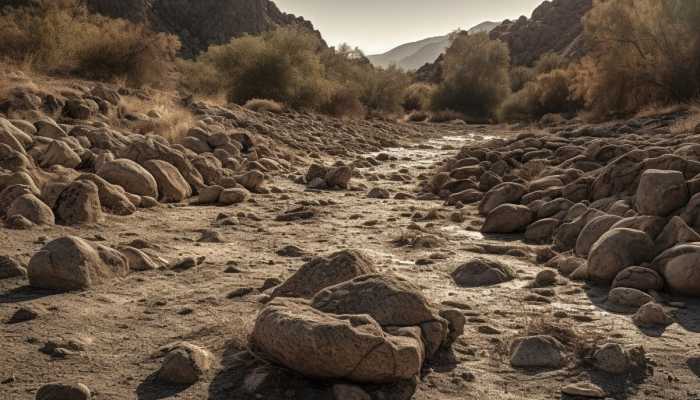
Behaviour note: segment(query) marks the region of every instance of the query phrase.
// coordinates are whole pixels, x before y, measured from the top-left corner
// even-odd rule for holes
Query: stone
[[[534,217],[534,213],[526,206],[510,204],[502,204],[491,211],[486,218],[481,230],[483,233],[498,234],[504,234],[520,232],[525,230],[527,226],[531,223]]]
[[[669,291],[676,294],[691,296],[700,296],[700,245],[688,244],[675,246],[658,256],[652,263],[653,268],[661,274]]]
[[[245,189],[234,188],[230,189],[226,189],[222,190],[219,196],[218,203],[224,206],[232,205],[241,203],[247,200],[249,196],[249,192]]]
[[[482,215],[489,215],[494,209],[503,204],[510,203],[517,203],[526,192],[525,186],[517,183],[505,182],[494,187],[485,194],[479,205],[479,213]]]
[[[352,279],[362,275],[370,274],[376,272],[373,262],[363,253],[353,250],[344,250],[325,257],[316,257],[302,266],[299,270],[273,291],[272,297],[298,297],[310,299],[323,289]]]
[[[93,224],[103,221],[102,209],[99,197],[99,191],[97,185],[91,181],[81,180],[76,180],[63,190],[59,196],[54,207],[57,223],[64,225],[68,225]]]
[[[131,271],[142,271],[153,270],[158,269],[158,266],[147,254],[140,250],[129,246],[127,246],[120,249],[121,254],[125,257],[128,262],[129,267]]]
[[[630,369],[631,365],[627,351],[620,345],[615,343],[614,343],[607,343],[595,352],[593,356],[593,361],[596,368],[608,373],[617,375],[626,373]]]
[[[5,119],[0,117],[0,144],[5,144],[13,150],[22,154],[26,153],[24,147],[18,138],[22,133],[22,131],[16,127],[9,121]]]
[[[689,195],[685,178],[682,172],[677,171],[648,169],[642,173],[636,195],[636,209],[641,215],[665,216],[686,205],[689,199]]]
[[[335,384],[332,389],[333,393],[333,400],[372,400],[370,395],[366,392],[359,386],[343,384]]]
[[[606,284],[610,284],[620,271],[630,266],[638,265],[643,262],[648,261],[654,256],[653,252],[654,244],[647,234],[641,231],[623,228],[619,228],[606,232],[592,247],[588,259],[588,272],[591,279],[600,283]]]
[[[608,304],[614,305],[622,307],[637,308],[645,304],[653,301],[653,297],[642,291],[637,289],[622,287],[615,287],[608,294]]]
[[[390,194],[388,190],[383,188],[375,188],[371,189],[367,196],[368,198],[377,199],[386,199],[390,198]]]
[[[655,290],[657,291],[662,289],[664,285],[663,278],[655,271],[649,268],[632,266],[624,269],[615,278],[611,286],[614,288],[619,287],[623,287],[632,288],[644,291]]]
[[[348,166],[339,166],[337,167],[333,167],[328,170],[324,178],[325,181],[329,189],[339,188],[342,189],[349,189],[349,183],[352,177],[353,169]]]
[[[17,261],[9,257],[5,256],[0,256],[0,279],[6,279],[18,277],[26,277],[27,273],[26,269]]]
[[[519,338],[514,341],[511,346],[511,355],[510,362],[513,367],[518,368],[559,368],[564,364],[563,346],[559,341],[552,337],[547,335],[532,336]]]
[[[536,276],[534,282],[534,287],[546,287],[555,285],[557,281],[557,275],[556,271],[550,269],[546,269],[539,272]]]
[[[111,184],[102,178],[95,174],[84,174],[77,178],[79,180],[90,181],[96,185],[98,189],[98,195],[100,204],[104,210],[116,215],[125,216],[133,214],[136,210],[136,205],[130,199],[127,194],[121,186]]]
[[[167,353],[159,370],[156,375],[158,380],[168,383],[180,385],[190,385],[195,383],[210,370],[213,363],[213,357],[210,352],[198,346],[185,342],[180,342],[166,349]]]
[[[7,322],[9,324],[14,324],[21,323],[29,321],[36,319],[39,315],[39,309],[29,306],[24,306],[17,309]]]
[[[44,203],[42,201],[32,194],[25,194],[15,199],[7,210],[6,215],[9,218],[20,216],[24,217],[28,220],[37,225],[53,225],[55,222],[55,216],[52,210]]]
[[[600,237],[612,227],[615,223],[619,222],[622,218],[614,215],[601,215],[589,221],[581,231],[576,241],[575,250],[575,255],[582,257],[588,257],[591,248]]]
[[[419,374],[424,359],[422,345],[417,338],[409,336],[395,336],[384,332],[379,324],[368,315],[332,315],[315,309],[302,300],[285,298],[273,299],[264,307],[257,317],[251,337],[252,345],[268,359],[310,378],[321,379],[341,379],[352,382],[365,383],[390,383],[413,378]]]
[[[456,284],[463,287],[479,287],[495,285],[509,281],[514,278],[514,274],[511,268],[504,264],[494,260],[490,260],[482,258],[475,258],[466,263],[459,266],[453,271],[451,275]]]
[[[59,140],[55,140],[50,143],[48,147],[41,156],[39,163],[42,168],[48,168],[55,165],[59,165],[68,168],[75,168],[79,166],[81,162],[81,158],[66,142]]]
[[[220,197],[221,193],[224,189],[222,186],[216,185],[211,186],[207,186],[202,188],[199,192],[196,204],[205,205],[214,204],[218,202]]]
[[[664,327],[672,324],[673,320],[664,310],[664,308],[659,304],[650,302],[641,306],[633,316],[632,319],[635,324],[640,327],[655,327],[660,326]]]
[[[38,192],[33,191],[32,187],[25,185],[10,185],[3,189],[0,193],[0,217],[6,216],[7,210],[14,201],[18,198],[22,196],[27,194],[38,195]]]
[[[525,240],[530,243],[541,244],[551,242],[556,231],[560,224],[559,220],[555,218],[544,218],[530,224],[525,231]]]
[[[178,203],[192,196],[192,188],[176,167],[166,161],[158,160],[149,160],[143,163],[143,167],[147,170],[156,181],[158,189],[158,200],[164,203]]]
[[[31,258],[27,271],[30,285],[37,288],[53,290],[77,290],[86,289],[114,278],[126,276],[129,267],[127,260],[116,251],[103,246],[93,245],[80,238],[67,236],[52,241],[47,244]]]
[[[37,391],[35,400],[90,400],[92,397],[91,393],[87,386],[80,383],[74,384],[56,383],[52,383],[43,386]]]
[[[141,196],[158,197],[158,186],[154,177],[145,169],[134,161],[126,159],[118,159],[113,161],[107,162],[97,171],[97,175],[103,178],[109,182],[123,187],[127,192]]]
[[[570,396],[578,397],[593,398],[607,398],[607,393],[603,389],[596,385],[592,383],[587,382],[585,383],[580,383],[565,385],[562,389],[562,394]]]
[[[694,229],[690,228],[684,220],[680,217],[676,216],[671,219],[664,228],[655,241],[655,253],[659,254],[668,249],[678,244],[700,242],[700,235]]]

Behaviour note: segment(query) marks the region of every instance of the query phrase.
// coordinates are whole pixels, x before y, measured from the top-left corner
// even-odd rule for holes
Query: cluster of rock
[[[425,298],[419,289],[399,277],[377,273],[371,260],[358,251],[342,251],[329,256],[312,259],[283,283],[272,291],[272,300],[260,311],[251,338],[253,349],[266,359],[295,371],[308,378],[337,379],[356,384],[389,384],[413,379],[419,374],[424,363],[435,356],[441,348],[448,348],[462,334],[465,320],[460,311],[445,309],[439,310]]]
[[[671,134],[663,121],[641,119],[593,127],[566,128],[555,133],[523,134],[508,140],[496,140],[486,146],[462,148],[457,156],[445,162],[440,171],[427,181],[424,188],[455,206],[478,202],[478,211],[485,217],[481,232],[488,234],[524,233],[525,240],[539,244],[550,244],[558,255],[548,263],[563,274],[625,289],[610,294],[621,303],[638,307],[652,299],[643,292],[666,290],[683,295],[700,296],[700,216],[700,134],[696,131]]]
[[[309,189],[349,189],[349,183],[353,175],[353,168],[345,165],[340,165],[329,167],[319,164],[312,164],[309,168],[303,180]]]
[[[263,144],[258,144],[251,132],[235,127],[235,120],[220,116],[203,115],[176,145],[160,136],[133,133],[135,129],[116,129],[107,124],[108,120],[120,114],[120,94],[104,86],[95,86],[80,97],[60,98],[17,92],[3,106],[8,114],[24,113],[25,119],[7,119],[0,117],[0,216],[9,227],[18,228],[52,224],[75,225],[101,222],[104,212],[117,215],[130,215],[140,207],[147,208],[162,203],[181,202],[197,194],[201,204],[232,204],[244,200],[250,192],[265,191],[262,185],[267,172],[288,170],[289,164]],[[131,114],[121,115],[122,122],[130,124],[159,117]]]

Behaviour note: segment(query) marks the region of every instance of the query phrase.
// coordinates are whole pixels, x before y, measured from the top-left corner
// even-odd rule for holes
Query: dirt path
[[[262,398],[246,392],[255,382],[239,382],[240,351],[244,350],[255,317],[261,306],[259,289],[271,278],[283,279],[303,264],[305,258],[345,249],[364,249],[383,271],[399,273],[422,286],[429,299],[463,309],[468,321],[466,331],[454,348],[454,354],[425,371],[415,399],[558,399],[562,384],[591,379],[605,388],[617,399],[698,399],[700,380],[685,364],[689,353],[700,351],[700,303],[687,302],[676,309],[677,323],[661,334],[639,332],[628,316],[611,313],[599,306],[605,295],[578,283],[561,280],[554,288],[532,289],[527,286],[543,266],[535,262],[535,249],[509,237],[485,238],[478,233],[479,217],[474,205],[460,210],[443,206],[442,201],[394,200],[395,193],[413,193],[419,176],[464,144],[483,141],[492,133],[483,128],[470,135],[445,136],[417,146],[387,149],[388,160],[373,168],[360,168],[363,178],[352,180],[361,190],[343,192],[311,191],[280,176],[268,184],[273,193],[254,196],[252,201],[233,207],[176,206],[145,210],[126,218],[110,216],[102,226],[74,228],[50,227],[24,231],[0,230],[0,253],[11,255],[25,263],[46,242],[68,233],[115,247],[139,240],[148,253],[169,262],[184,257],[206,257],[199,266],[179,272],[167,270],[133,273],[127,278],[83,293],[51,294],[27,288],[25,280],[0,280],[0,321],[6,321],[18,307],[31,306],[41,311],[37,320],[0,326],[0,399],[32,399],[39,386],[52,381],[80,381],[92,389],[96,399],[231,399]],[[549,328],[550,321],[573,329],[572,347],[607,340],[643,346],[652,362],[648,370],[626,380],[598,376],[574,362],[562,370],[528,374],[511,369],[502,350],[512,336]],[[208,378],[188,388],[173,389],[152,383],[148,377],[159,368],[158,349],[166,344],[184,339],[212,350],[220,363]],[[454,267],[477,255],[502,260],[517,270],[517,280],[491,288],[464,289],[456,286],[449,275]],[[282,212],[299,207],[314,210],[314,218],[289,222],[274,221]],[[40,351],[47,342],[72,342],[70,354],[48,355]],[[204,229],[219,232],[225,243],[198,243]],[[294,258],[277,255],[277,251],[290,244],[303,250],[306,256]],[[391,199],[367,199],[367,192],[374,187],[390,190]],[[292,390],[284,398],[298,398]],[[227,226],[219,222],[230,216]]]

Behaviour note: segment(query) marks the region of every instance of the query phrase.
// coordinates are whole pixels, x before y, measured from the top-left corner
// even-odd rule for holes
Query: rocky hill
[[[385,67],[394,64],[406,70],[415,70],[427,63],[432,63],[449,47],[451,40],[450,38],[451,34],[441,36],[433,37],[414,42],[401,45],[385,53],[376,55],[372,55],[367,58],[376,66]],[[486,21],[470,29],[468,33],[488,32],[500,24],[495,22]]]
[[[275,27],[297,24],[315,32],[320,36],[311,23],[300,17],[282,12],[271,0],[200,0],[196,1],[182,0],[85,0],[89,8],[93,11],[116,18],[123,18],[137,22],[148,22],[155,30],[177,35],[183,44],[182,55],[189,58],[207,49],[209,45],[226,43],[232,38],[247,34],[256,34],[267,31]],[[35,0],[0,0],[0,6],[16,6],[34,4]]]
[[[523,16],[515,21],[505,21],[489,33],[492,38],[501,40],[509,45],[513,65],[531,65],[542,55],[549,52],[561,53],[566,56],[575,57],[581,55],[584,50],[581,36],[583,29],[581,19],[593,6],[593,0],[554,0],[545,2],[535,9],[530,19]]]
[[[567,57],[576,58],[585,53],[585,49],[582,38],[583,26],[581,21],[583,17],[593,6],[593,0],[554,0],[544,2],[534,10],[530,19],[523,16],[514,21],[507,20],[490,30],[489,34],[492,39],[497,39],[506,43],[510,49],[512,65],[531,65],[545,53],[553,52],[562,54]],[[419,80],[427,82],[437,82],[441,79],[442,69],[442,56],[434,62],[427,62],[415,72]]]

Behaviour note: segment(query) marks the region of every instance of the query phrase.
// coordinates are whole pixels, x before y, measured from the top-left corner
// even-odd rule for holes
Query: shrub
[[[513,94],[503,103],[500,114],[501,120],[513,121],[537,120],[546,114],[557,113],[567,113],[577,110],[581,106],[570,91],[572,72],[561,69],[557,69],[539,76],[534,80],[526,84],[523,89]]]
[[[371,111],[379,111],[387,113],[397,113],[402,111],[402,104],[404,97],[404,93],[410,82],[408,77],[403,71],[393,66],[386,69],[376,69],[372,67],[370,71],[360,83],[361,90],[360,99],[363,104]]]
[[[565,57],[559,54],[550,52],[542,55],[536,62],[534,68],[534,72],[535,76],[542,75],[558,69],[565,69],[569,64],[569,60]]]
[[[322,106],[320,111],[329,115],[336,117],[345,117],[358,118],[365,115],[365,109],[358,96],[354,91],[346,87],[338,86],[332,93],[328,102],[323,105]]]
[[[245,108],[257,112],[267,112],[274,113],[278,114],[284,112],[284,106],[276,101],[267,99],[252,99],[247,101],[244,105]]]
[[[89,13],[80,0],[43,0],[32,6],[16,8],[5,8],[0,14],[0,53],[14,62],[28,61],[33,68],[45,72],[71,73],[84,78],[105,80],[124,79],[132,85],[159,84],[169,73],[180,45],[178,40],[173,36],[153,32],[142,25]]]
[[[515,66],[511,68],[509,76],[511,83],[511,88],[512,92],[516,92],[520,90],[524,87],[526,83],[530,82],[535,77],[535,73],[533,69],[523,66]]]
[[[507,46],[500,41],[490,40],[486,34],[459,35],[445,53],[443,65],[443,80],[436,90],[432,100],[432,106],[434,110],[449,109],[454,110],[462,113],[473,119],[481,120],[491,118],[495,113],[500,105],[510,92],[509,63],[509,54]]]
[[[263,98],[285,103],[294,108],[305,109],[317,109],[330,98],[332,88],[329,81],[324,78],[324,70],[318,54],[321,44],[319,39],[312,33],[297,27],[283,27],[256,37],[248,36],[234,39],[228,44],[210,47],[206,53],[202,55],[196,63],[187,67],[207,71],[208,76],[213,71],[227,93],[229,101],[240,104],[244,104],[253,98]],[[196,82],[189,81],[186,85],[196,86]]]
[[[630,114],[651,104],[663,104],[688,101],[700,93],[700,20],[700,2],[683,0],[632,0],[598,1],[584,19],[585,36],[591,47],[590,55],[580,63],[575,83],[575,91],[595,114],[602,117],[612,114]]]
[[[414,122],[422,122],[426,121],[430,118],[430,114],[428,112],[420,110],[416,110],[418,111],[414,111],[407,116],[407,121]]]
[[[407,111],[425,110],[429,109],[431,98],[435,89],[433,85],[425,83],[415,83],[407,87],[404,97],[402,107]]]

